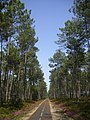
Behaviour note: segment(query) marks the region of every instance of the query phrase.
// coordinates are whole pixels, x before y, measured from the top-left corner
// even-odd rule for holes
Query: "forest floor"
[[[63,113],[65,112],[62,112],[62,109],[54,102],[50,102],[50,106],[51,110],[52,120],[74,120],[74,119],[70,117]]]
[[[31,109],[37,108],[35,107],[39,107],[37,106],[44,100],[39,100],[37,101],[32,101],[24,102],[22,106],[21,107],[17,107],[10,105],[6,104],[1,107],[0,108],[0,120],[18,120],[24,116],[26,116],[24,115],[28,113],[29,110],[29,112],[33,110]]]
[[[51,100],[51,103],[53,104],[53,108],[54,106],[57,110],[57,112],[63,113],[67,116],[73,119],[74,120],[90,120],[90,97],[86,98],[88,97],[84,98],[82,98],[78,100],[76,99],[67,99],[55,100]]]
[[[80,98],[79,100],[75,99],[64,99],[54,100],[50,100],[50,104],[51,112],[53,119],[54,120],[58,120],[60,119],[58,118],[63,118],[59,120],[89,120],[90,120],[90,97],[86,97],[84,98]],[[21,120],[21,118],[25,118],[26,120],[25,116],[26,118],[29,112],[29,115],[33,114],[33,113],[39,106],[43,101],[44,100],[39,100],[37,101],[30,101],[24,102],[22,106],[18,108],[19,107],[14,107],[7,104],[3,105],[5,106],[0,107],[0,120]]]

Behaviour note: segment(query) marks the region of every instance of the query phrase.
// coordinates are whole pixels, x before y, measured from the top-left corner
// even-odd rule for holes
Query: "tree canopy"
[[[71,19],[73,20],[69,20],[65,22],[65,27],[63,28],[59,28],[60,32],[58,35],[58,39],[59,38],[55,43],[59,46],[59,50],[54,54],[52,58],[49,59],[50,63],[49,65],[51,69],[50,74],[50,87],[49,94],[50,98],[78,98],[78,99],[82,96],[89,96],[90,94],[90,6],[90,1],[88,0],[74,0],[73,6],[71,7],[70,12],[73,12],[75,16]],[[63,52],[62,47],[66,49]]]
[[[35,21],[31,18],[31,9],[29,12],[26,8],[25,10],[24,2],[23,4],[20,0],[9,0],[5,1],[1,1],[0,4],[0,44],[1,42],[0,49],[0,94],[0,105],[1,105],[6,102],[11,102],[13,105],[17,103],[15,102],[20,99],[24,101],[25,100],[34,100],[44,98],[46,97],[47,91],[46,84],[44,80],[44,75],[41,67],[37,58],[36,52],[37,53],[38,52],[38,48],[36,46],[37,41],[38,43],[38,38],[36,38],[35,25],[34,26]],[[43,92],[40,90],[43,89]]]

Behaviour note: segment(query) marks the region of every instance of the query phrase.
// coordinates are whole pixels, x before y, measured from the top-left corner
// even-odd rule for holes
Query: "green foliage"
[[[89,110],[90,106],[90,97],[83,97],[79,98],[79,100],[75,98],[70,99],[72,98],[63,98],[51,100],[51,102],[53,102],[58,106],[60,106],[60,108],[62,111],[60,112],[64,113],[70,117],[74,119],[82,119],[89,120],[90,118],[90,108]]]
[[[90,118],[90,108],[89,110],[90,106],[90,97],[81,97],[79,100],[79,101],[76,99],[64,99],[58,100],[58,105],[61,101],[62,104],[63,102],[65,106],[71,111],[72,111],[81,116],[86,120],[89,120]]]
[[[34,25],[34,21],[31,17],[31,9],[29,12],[26,8],[25,10],[24,2],[23,4],[20,0],[10,0],[6,1],[1,1],[0,4],[0,18],[1,16],[0,23],[0,28],[1,48],[0,52],[1,56],[0,73],[0,104],[9,103],[9,102],[18,108],[18,107],[22,107],[22,102],[20,101],[30,100],[35,99],[33,100],[39,99],[38,90],[39,92],[39,86],[41,90],[41,86],[37,83],[37,81],[41,82],[40,81],[44,82],[44,78],[43,77],[44,75],[39,64],[36,53],[38,50],[37,46],[36,48],[36,43],[38,42],[38,38],[36,38],[35,28]],[[42,89],[46,89],[46,84],[44,84]]]
[[[74,3],[72,8],[71,9],[76,16],[75,18],[72,18],[72,20],[69,20],[65,22],[65,27],[63,28],[59,28],[60,32],[58,35],[59,39],[56,41],[54,42],[59,46],[59,50],[54,54],[52,58],[49,59],[50,63],[49,65],[52,69],[50,72],[50,87],[49,94],[50,98],[78,98],[78,99],[82,96],[89,96],[90,94],[90,62],[88,62],[90,55],[89,51],[90,47],[90,30],[89,13],[86,11],[90,11],[89,4],[90,6],[90,1],[88,0],[74,0]],[[64,50],[62,49],[65,48]]]

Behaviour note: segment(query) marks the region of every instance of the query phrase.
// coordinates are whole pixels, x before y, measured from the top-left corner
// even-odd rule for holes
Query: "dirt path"
[[[52,120],[75,120],[69,117],[63,113],[61,108],[51,102],[50,101],[50,106],[51,110]]]
[[[46,100],[36,102],[33,106],[32,104],[32,108],[31,105],[29,110],[27,110],[27,112],[23,115],[22,119],[20,116],[20,119],[17,120],[85,120],[83,119],[75,113],[72,111],[71,111],[68,109],[62,104],[57,104],[54,102],[50,102],[50,100],[48,99],[44,99]],[[17,119],[12,119],[15,120]]]
[[[52,118],[50,110],[49,100],[47,98],[38,108],[34,113],[28,120],[52,120]]]
[[[47,111],[47,109],[46,112],[45,112],[45,110],[47,107],[44,105],[44,102],[46,104],[45,101],[49,101],[49,102],[46,103],[50,103],[48,104],[48,107],[50,107],[50,112],[52,112],[50,113],[52,117],[52,120],[75,120],[67,116],[67,115],[66,115],[62,112],[62,109],[58,107],[57,105],[56,105],[52,102],[49,101],[49,100],[45,100],[39,104],[39,105],[35,107],[36,107],[29,111],[26,115],[19,120],[32,120],[34,115],[34,120],[38,120],[37,118],[39,118],[41,116],[38,113],[42,113],[38,111],[42,111],[41,109],[42,109],[43,107],[42,107],[43,105],[45,106],[45,108],[43,112],[42,119],[41,118],[39,120],[44,120],[45,119],[46,120],[47,118],[45,119],[45,116]],[[37,117],[35,117],[36,115]],[[45,113],[45,115],[44,114]],[[37,116],[38,115],[38,116]],[[44,116],[44,117],[43,117]],[[50,119],[51,119],[51,118]]]
[[[33,108],[28,111],[27,114],[26,114],[21,118],[18,120],[28,120],[36,111],[41,105],[44,101],[40,102],[37,102],[33,107]]]

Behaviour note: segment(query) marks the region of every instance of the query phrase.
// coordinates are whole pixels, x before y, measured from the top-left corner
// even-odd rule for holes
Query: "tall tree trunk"
[[[6,101],[8,101],[8,97],[9,87],[9,73],[7,73],[7,79],[6,92]]]
[[[1,53],[0,54],[1,54],[0,67],[0,105],[4,104],[3,103],[3,99],[2,88],[2,41],[3,43],[2,38],[1,36]]]
[[[88,81],[88,92],[87,90],[89,96],[90,94],[90,44],[88,39],[88,79],[87,77]]]
[[[24,94],[23,92],[24,96],[24,101],[26,98],[26,81],[27,83],[26,78],[26,74],[27,70],[26,70],[27,58],[27,54],[25,54],[25,60],[24,73],[24,77],[23,82]]]

